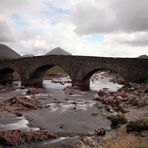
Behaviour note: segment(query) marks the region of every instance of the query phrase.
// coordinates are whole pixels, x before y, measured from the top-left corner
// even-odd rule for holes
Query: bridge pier
[[[42,79],[32,79],[34,80],[23,79],[22,81],[21,79],[21,83],[23,86],[30,87],[34,87],[39,88],[43,87],[42,83]]]
[[[72,80],[72,85],[73,87],[77,87],[79,89],[83,91],[89,91],[90,87],[89,83],[84,81],[85,80]]]

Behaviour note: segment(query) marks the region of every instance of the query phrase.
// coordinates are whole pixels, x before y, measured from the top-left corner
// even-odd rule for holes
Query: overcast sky
[[[143,54],[148,54],[148,0],[0,0],[0,42],[7,45],[17,52],[22,55],[27,54],[31,54],[38,55],[45,54],[55,47],[60,47],[75,55],[83,55],[113,57],[136,57]]]

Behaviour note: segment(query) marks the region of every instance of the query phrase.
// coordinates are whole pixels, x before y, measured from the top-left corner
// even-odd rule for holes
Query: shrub
[[[119,115],[115,115],[110,118],[111,120],[112,125],[110,125],[114,128],[126,123],[127,123],[127,120],[123,114],[117,114]]]
[[[146,130],[148,130],[148,119],[139,119],[141,120],[133,121],[129,122],[126,127],[128,133],[129,132],[135,131],[140,132]]]

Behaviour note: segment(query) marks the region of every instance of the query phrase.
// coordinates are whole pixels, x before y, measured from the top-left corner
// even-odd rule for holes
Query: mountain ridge
[[[0,44],[0,58],[3,59],[14,59],[22,57],[20,56],[22,55],[20,55],[12,49],[6,45],[4,44]]]

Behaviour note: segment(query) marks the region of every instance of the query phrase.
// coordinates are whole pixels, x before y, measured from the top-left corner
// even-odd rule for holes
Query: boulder
[[[82,140],[86,146],[87,145],[93,147],[95,146],[95,144],[94,140],[90,137],[86,137],[88,136],[84,137],[83,136]]]
[[[24,142],[21,136],[21,131],[19,130],[12,130],[8,131],[2,132],[0,134],[0,143],[6,145],[8,145],[13,146],[11,145],[15,146],[20,144]]]
[[[27,90],[29,91],[25,92],[29,95],[33,95],[43,93],[47,92],[45,91],[47,90],[40,88],[31,88]]]
[[[104,128],[100,128],[95,130],[96,135],[101,136],[105,136],[106,132]]]
[[[42,131],[44,130],[38,131],[32,131],[26,132],[22,132],[19,130],[8,130],[10,131],[6,131],[0,132],[0,144],[12,146],[16,146],[24,143],[25,142],[31,142],[42,141],[44,140],[56,138],[56,135],[54,133],[47,131]]]

